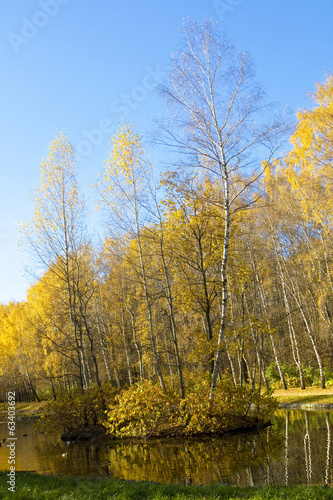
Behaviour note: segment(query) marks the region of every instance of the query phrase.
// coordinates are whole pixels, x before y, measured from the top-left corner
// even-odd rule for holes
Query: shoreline
[[[278,409],[291,410],[298,410],[319,411],[326,411],[333,410],[333,403],[279,403]]]
[[[292,388],[285,390],[281,389],[274,391],[273,396],[279,403],[279,409],[292,410],[326,411],[333,410],[333,388],[331,387],[324,389],[316,387],[311,387],[303,390],[299,388]]]

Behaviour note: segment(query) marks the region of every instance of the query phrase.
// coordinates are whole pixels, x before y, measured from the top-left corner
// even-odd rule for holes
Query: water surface
[[[168,483],[195,484],[212,484],[219,483],[244,486],[272,485],[325,484],[333,485],[332,448],[331,444],[333,420],[333,412],[278,411],[274,419],[274,425],[258,432],[226,436],[226,437],[138,440],[115,442],[105,441],[67,444],[60,441],[59,437],[35,432],[32,421],[16,421],[16,470],[35,471],[39,473],[84,476],[106,476],[118,479],[144,480]],[[8,470],[9,447],[4,442],[0,448],[0,470]],[[0,423],[0,443],[8,434],[6,423]]]

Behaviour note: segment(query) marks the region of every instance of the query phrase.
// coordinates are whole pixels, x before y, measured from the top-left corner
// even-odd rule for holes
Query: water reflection
[[[289,473],[288,469],[289,465],[289,411],[286,411],[285,430],[285,456],[284,454],[285,465],[284,484],[287,485],[289,484]]]
[[[166,483],[181,482],[188,484],[199,484],[230,483],[230,478],[235,477],[234,481],[242,483],[242,474],[245,470],[254,483],[255,470],[259,468],[266,469],[273,458],[278,458],[281,438],[275,434],[267,438],[268,430],[263,433],[232,436],[225,438],[216,438],[173,440],[158,440],[151,442],[128,444],[124,443],[109,449],[110,471],[110,476],[119,478],[139,480],[145,477],[152,481],[157,481]],[[132,465],[129,469],[128,465],[129,461]]]
[[[330,421],[328,413],[326,413],[325,416],[326,425],[327,429],[327,436],[326,459],[325,478],[325,484],[328,484],[329,478],[330,457],[331,443],[331,428]]]
[[[284,485],[305,484],[332,484],[331,453],[331,425],[333,417],[333,412],[326,412],[289,411],[285,412],[278,412],[275,421],[276,432],[284,432],[285,440],[284,460],[276,464],[277,472],[284,465]],[[284,426],[281,424],[284,419]]]
[[[32,422],[17,422],[16,470],[32,470],[42,473],[48,473],[83,476],[107,476],[120,479],[147,480],[168,483],[199,484],[209,484],[220,483],[244,486],[283,484],[287,485],[300,484],[332,484],[331,433],[333,412],[325,412],[281,411],[276,414],[274,425],[259,432],[228,436],[224,438],[161,439],[149,441],[136,441],[79,443],[67,445],[56,438],[45,434],[33,433]],[[8,450],[4,442],[0,450],[0,469],[5,470],[8,466]],[[0,427],[0,438],[7,436],[4,422]]]

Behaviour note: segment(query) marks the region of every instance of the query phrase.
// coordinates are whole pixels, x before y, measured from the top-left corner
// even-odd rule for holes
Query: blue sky
[[[282,107],[290,106],[293,111],[311,106],[308,95],[318,81],[323,82],[326,73],[333,73],[333,2],[329,0],[173,0],[163,2],[158,0],[126,1],[108,0],[2,0],[0,21],[0,57],[1,63],[0,88],[0,302],[24,300],[29,281],[23,274],[23,265],[28,256],[18,248],[18,222],[31,219],[33,209],[30,194],[38,180],[39,166],[49,143],[59,130],[66,132],[70,141],[77,147],[81,160],[78,167],[80,182],[85,192],[101,170],[108,151],[108,141],[123,119],[134,123],[140,134],[144,135],[152,127],[151,118],[163,110],[163,105],[154,93],[154,87],[163,77],[171,53],[177,51],[180,26],[184,18],[215,19],[234,41],[240,50],[249,52],[254,59],[258,78],[264,85],[269,100],[279,103]]]

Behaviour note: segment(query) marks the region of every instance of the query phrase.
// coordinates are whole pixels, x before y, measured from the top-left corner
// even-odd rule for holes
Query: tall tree
[[[155,329],[153,322],[153,297],[150,291],[150,280],[147,271],[148,264],[144,249],[143,227],[149,220],[149,210],[147,210],[147,202],[149,195],[149,186],[148,179],[152,172],[151,166],[146,160],[141,140],[138,134],[130,124],[124,124],[113,139],[111,143],[111,150],[106,163],[106,167],[98,187],[102,203],[107,211],[107,220],[114,235],[130,238],[133,242],[132,248],[136,250],[138,258],[138,268],[146,309],[151,348],[154,360],[155,368],[161,387],[165,388]]]
[[[89,385],[89,369],[85,343],[87,344],[95,369],[95,382],[100,385],[98,369],[94,352],[93,335],[87,317],[87,304],[93,296],[92,279],[86,275],[87,269],[87,238],[86,215],[83,199],[79,193],[75,167],[75,153],[65,134],[61,133],[50,143],[47,156],[40,166],[40,180],[34,192],[34,199],[35,209],[31,222],[22,225],[24,238],[27,243],[36,269],[42,271],[48,270],[57,276],[57,285],[66,296],[66,310],[71,323],[78,348],[80,353],[81,371],[81,382],[83,389]]]
[[[184,164],[198,168],[209,175],[218,177],[222,186],[222,196],[216,202],[219,206],[223,220],[224,232],[220,262],[220,277],[222,289],[221,310],[221,317],[209,398],[212,400],[220,368],[221,354],[227,322],[228,300],[227,270],[230,238],[233,234],[233,225],[240,207],[237,202],[242,194],[255,180],[249,176],[255,162],[259,167],[264,158],[269,159],[280,145],[282,128],[275,123],[263,124],[261,113],[263,102],[263,92],[255,80],[250,60],[246,54],[239,54],[226,38],[208,21],[202,24],[192,22],[184,26],[184,38],[180,52],[172,59],[168,82],[161,87],[161,93],[170,107],[170,123],[166,119],[161,126],[163,143],[172,146],[178,152],[185,155]],[[242,169],[248,179],[241,178],[240,174]]]

